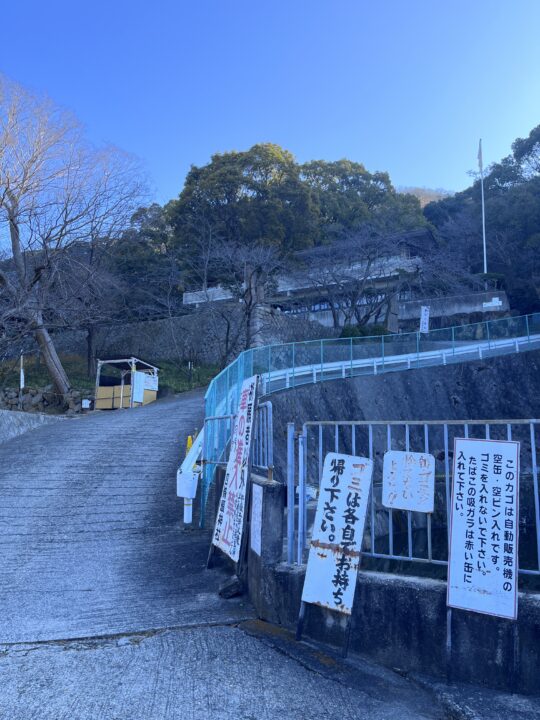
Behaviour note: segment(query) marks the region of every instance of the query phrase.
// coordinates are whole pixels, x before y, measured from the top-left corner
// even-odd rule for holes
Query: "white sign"
[[[261,556],[262,519],[263,497],[263,488],[259,485],[253,482],[252,487],[251,525],[250,523],[251,533],[251,548],[257,555]]]
[[[494,297],[489,301],[487,302],[483,302],[483,309],[487,309],[501,307],[503,304],[499,297]]]
[[[454,450],[453,481],[447,600],[449,606],[512,619],[517,619],[518,542],[519,522],[518,506],[519,490],[519,442],[455,438]]]
[[[382,501],[384,507],[428,513],[433,513],[434,507],[435,459],[433,455],[425,453],[394,451],[384,453]]]
[[[255,410],[255,401],[257,381],[257,376],[252,376],[243,382],[240,394],[240,399],[235,423],[231,439],[230,450],[222,492],[212,540],[213,544],[219,548],[235,562],[239,560],[244,523],[245,504],[247,485],[249,478],[249,460],[252,436],[252,429]]]
[[[144,399],[145,377],[145,373],[138,371],[134,371],[136,372],[132,372],[132,377],[131,381],[132,385],[132,398],[133,402],[142,403]]]
[[[420,333],[429,333],[430,306],[421,306],[420,327]]]
[[[354,596],[368,500],[374,464],[369,459],[337,453],[328,453],[325,459],[303,590],[302,601],[318,605],[346,614],[351,614]]]
[[[144,389],[158,392],[158,377],[157,375],[145,373]]]

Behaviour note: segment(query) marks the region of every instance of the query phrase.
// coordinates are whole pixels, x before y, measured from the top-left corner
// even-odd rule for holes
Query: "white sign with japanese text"
[[[337,453],[327,453],[324,463],[319,496],[301,601],[314,604],[346,614],[351,614],[352,610],[368,501],[374,465],[370,459]]]
[[[239,560],[244,524],[246,494],[249,478],[249,460],[251,447],[257,382],[257,376],[253,376],[243,381],[240,393],[240,398],[230,446],[230,452],[212,540],[213,544],[219,548],[235,562]]]
[[[518,508],[519,494],[519,442],[455,438],[454,450],[453,481],[447,600],[448,606],[511,619],[517,619],[518,542],[519,520]]]
[[[422,306],[421,308],[420,325],[419,329],[420,333],[429,333],[430,306]]]
[[[263,488],[259,485],[253,482],[252,487],[252,498],[251,513],[250,532],[251,548],[257,555],[261,556],[262,522],[263,498]]]
[[[144,389],[158,392],[158,377],[157,375],[145,373]]]
[[[387,508],[407,510],[428,513],[432,513],[434,509],[435,459],[432,454],[401,451],[389,451],[384,454],[383,471],[382,504]]]

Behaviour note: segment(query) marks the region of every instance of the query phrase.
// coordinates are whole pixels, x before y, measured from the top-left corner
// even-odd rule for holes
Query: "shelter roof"
[[[139,371],[149,370],[160,370],[159,366],[154,365],[143,360],[132,356],[127,358],[119,356],[107,359],[98,359],[98,362],[102,365],[113,365],[119,369],[131,371],[133,363],[135,365],[135,369]]]

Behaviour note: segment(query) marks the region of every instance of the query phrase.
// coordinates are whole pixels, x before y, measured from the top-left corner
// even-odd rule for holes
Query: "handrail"
[[[365,374],[372,374],[446,364],[540,348],[540,313],[515,317],[509,317],[433,330],[425,334],[413,332],[354,338],[332,338],[274,344],[245,350],[212,380],[205,395],[205,413],[207,417],[235,413],[242,381],[257,373],[263,378],[263,392],[267,394],[302,384]],[[203,457],[210,459],[210,449],[214,450],[222,441],[205,432]],[[207,490],[214,474],[209,467],[204,480]]]

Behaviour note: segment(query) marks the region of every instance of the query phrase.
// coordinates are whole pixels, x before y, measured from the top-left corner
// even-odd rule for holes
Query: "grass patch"
[[[190,372],[185,364],[183,365],[169,361],[158,361],[156,364],[160,367],[159,378],[159,383],[160,387],[168,386],[176,392],[184,392],[195,388],[206,387],[209,383],[221,370],[216,366],[197,366]]]
[[[160,388],[168,386],[176,393],[184,392],[193,389],[206,386],[219,371],[218,366],[199,366],[190,371],[186,365],[169,361],[155,361],[160,368],[159,377],[159,384]],[[73,388],[80,391],[93,393],[95,386],[95,377],[88,377],[86,369],[86,358],[76,355],[60,354],[60,358]],[[52,383],[44,363],[33,356],[25,356],[24,360],[25,380],[25,385],[30,388],[42,388]],[[0,363],[0,387],[19,388],[19,359]],[[114,374],[110,367],[103,370],[104,374]]]

